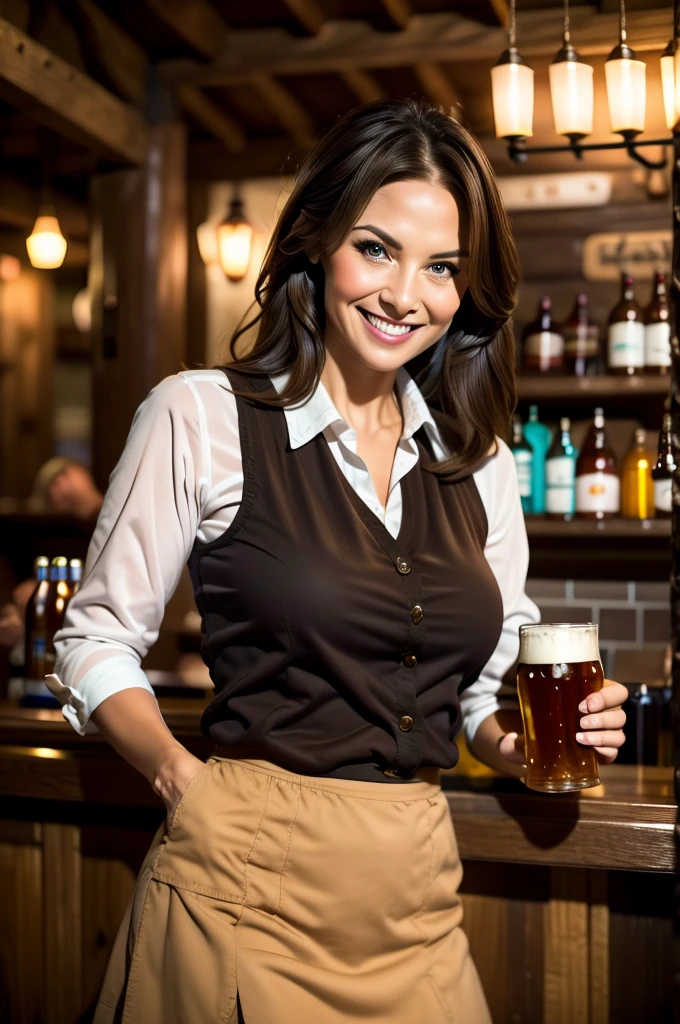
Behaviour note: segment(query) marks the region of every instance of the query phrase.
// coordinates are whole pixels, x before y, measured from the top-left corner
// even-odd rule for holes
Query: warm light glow
[[[605,61],[605,74],[612,133],[638,133],[644,131],[646,99],[646,67],[643,61],[627,58],[619,58]]]
[[[202,260],[205,265],[214,265],[220,263],[219,250],[217,240],[216,222],[205,221],[197,227],[197,241],[200,254]]]
[[[0,280],[7,282],[13,281],[17,279],[21,272],[21,262],[17,257],[7,254],[2,254],[0,257]]]
[[[676,56],[672,53],[665,52],[660,59],[661,75],[666,126],[669,130],[673,130],[676,122],[676,103],[675,66]]]
[[[92,316],[90,294],[86,287],[76,293],[72,302],[71,310],[74,322],[78,331],[82,333],[87,333],[91,330]]]
[[[680,46],[676,46],[675,53],[673,58],[674,64],[674,78],[675,100],[675,109],[674,113],[680,115]],[[665,80],[664,83],[664,105],[666,100],[666,91]],[[668,127],[675,127],[673,125]]]
[[[500,63],[491,68],[493,105],[496,137],[500,138],[515,137],[531,137],[533,133],[534,71],[524,63]]]
[[[550,86],[555,130],[558,135],[569,136],[586,136],[592,134],[594,101],[593,84],[593,67],[580,61],[570,60],[563,60],[550,64],[549,69]]]
[[[57,217],[52,214],[40,214],[37,218],[31,235],[26,239],[26,243],[29,259],[33,267],[40,269],[54,269],[60,267],[64,260],[67,248],[67,242],[61,232]]]
[[[217,241],[219,252],[219,261],[223,271],[230,280],[235,282],[240,280],[246,275],[250,258],[253,230],[250,224],[242,220],[228,219],[217,227]]]

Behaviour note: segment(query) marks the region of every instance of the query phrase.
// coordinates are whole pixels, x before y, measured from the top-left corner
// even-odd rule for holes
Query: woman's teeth
[[[373,326],[384,333],[397,336],[408,333],[419,325],[396,325],[385,321],[370,313],[366,312],[366,317],[369,322]]]

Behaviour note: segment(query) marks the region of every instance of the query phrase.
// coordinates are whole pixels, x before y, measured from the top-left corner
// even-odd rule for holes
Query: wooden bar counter
[[[465,925],[496,1024],[649,1024],[671,1020],[673,898],[676,865],[675,808],[671,769],[612,766],[602,771],[603,785],[574,796],[543,796],[510,779],[445,775],[443,780],[466,873],[463,885]],[[89,1021],[109,951],[146,848],[165,814],[143,778],[126,765],[97,735],[78,737],[57,710],[25,710],[10,702],[0,702],[0,1020],[20,1024],[82,1024]],[[211,748],[198,729],[203,698],[161,698],[161,708],[171,730],[198,756],[207,757]]]

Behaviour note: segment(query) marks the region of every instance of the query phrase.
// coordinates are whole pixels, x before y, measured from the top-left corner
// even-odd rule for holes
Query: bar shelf
[[[582,377],[555,374],[542,376],[536,375],[522,375],[517,377],[517,393],[520,401],[534,400],[541,401],[551,400],[628,398],[643,397],[665,397],[670,392],[670,375],[639,375],[628,377],[605,375]]]

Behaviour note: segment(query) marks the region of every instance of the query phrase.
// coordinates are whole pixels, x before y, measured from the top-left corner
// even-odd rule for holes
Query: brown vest
[[[488,521],[473,475],[449,484],[421,468],[432,456],[423,427],[415,435],[421,459],[401,481],[403,511],[400,531],[396,541],[345,479],[322,432],[297,450],[290,449],[284,410],[236,397],[244,472],[244,494],[235,518],[223,535],[208,544],[196,541],[189,563],[204,632],[202,651],[217,693],[203,715],[202,730],[232,756],[266,759],[293,772],[386,780],[385,768],[406,779],[420,766],[452,767],[458,759],[455,737],[461,724],[458,690],[474,681],[495,650],[504,615],[499,588],[484,555]],[[270,384],[250,377],[247,382],[254,392]],[[243,388],[244,376],[226,374]]]

